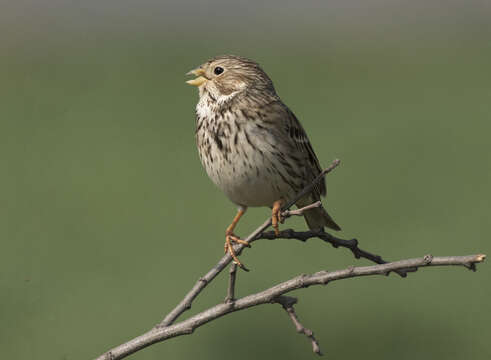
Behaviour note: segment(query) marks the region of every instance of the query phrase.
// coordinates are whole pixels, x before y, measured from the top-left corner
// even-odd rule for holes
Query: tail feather
[[[306,211],[304,215],[306,222],[309,228],[314,231],[322,230],[326,227],[337,231],[341,230],[340,226],[336,223],[323,207],[314,208]]]

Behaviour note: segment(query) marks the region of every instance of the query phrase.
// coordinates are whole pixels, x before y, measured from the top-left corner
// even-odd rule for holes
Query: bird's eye
[[[219,75],[224,72],[224,69],[221,67],[218,66],[214,68],[214,73],[215,75]]]

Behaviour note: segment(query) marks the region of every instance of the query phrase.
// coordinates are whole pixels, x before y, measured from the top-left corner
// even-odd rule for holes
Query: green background
[[[194,109],[198,92],[184,83],[186,72],[210,57],[227,52],[257,59],[274,81],[278,93],[301,120],[324,167],[337,157],[343,162],[329,177],[329,211],[343,228],[342,237],[360,239],[361,247],[393,260],[432,254],[436,256],[489,253],[491,158],[491,44],[488,6],[481,2],[421,2],[409,4],[354,1],[351,5],[280,2],[235,5],[221,1],[172,3],[103,1],[80,4],[49,0],[42,7],[34,2],[3,9],[0,68],[0,356],[5,359],[89,359],[148,330],[179,302],[192,285],[222,256],[224,230],[235,213],[235,207],[215,188],[200,165],[194,141]],[[483,263],[474,274],[463,268],[425,268],[403,280],[396,276],[352,279],[298,291],[297,313],[304,324],[313,329],[329,359],[490,359],[490,264]],[[297,333],[278,305],[267,305],[228,315],[204,326],[191,335],[156,344],[132,356],[136,359],[314,358],[308,341]],[[284,240],[257,242],[240,257],[252,271],[238,274],[237,293],[241,297],[302,273],[370,264],[314,239],[304,243]],[[198,299],[186,317],[224,300],[227,277],[222,273]],[[268,209],[250,209],[238,228],[237,233],[245,236],[268,216]],[[304,220],[292,219],[287,225],[304,230]]]

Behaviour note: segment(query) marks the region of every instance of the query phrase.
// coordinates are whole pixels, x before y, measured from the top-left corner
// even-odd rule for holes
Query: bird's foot
[[[283,219],[281,215],[281,208],[283,204],[283,199],[282,201],[281,199],[274,202],[272,210],[272,216],[271,223],[272,221],[272,226],[274,229],[275,235],[278,236],[279,234],[279,223],[283,223]]]
[[[228,252],[231,256],[233,260],[238,266],[244,270],[248,271],[248,269],[240,262],[234,249],[234,244],[242,244],[248,247],[252,247],[251,246],[247,241],[241,239],[234,234],[230,231],[226,231],[226,237],[224,247],[225,254],[226,253]]]

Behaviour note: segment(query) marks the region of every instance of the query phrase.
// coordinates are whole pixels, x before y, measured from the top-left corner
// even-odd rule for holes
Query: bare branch
[[[313,285],[326,284],[331,281],[352,277],[379,274],[387,275],[393,271],[404,277],[408,271],[416,271],[418,267],[441,265],[462,265],[475,271],[475,264],[484,260],[485,256],[481,255],[435,258],[429,256],[419,259],[413,259],[390,263],[386,263],[380,256],[372,254],[358,248],[358,243],[356,239],[348,240],[340,239],[324,232],[295,232],[291,230],[282,231],[277,238],[272,232],[263,233],[271,224],[270,217],[244,240],[247,244],[259,239],[292,238],[304,241],[312,237],[318,237],[336,247],[340,246],[350,249],[356,258],[365,258],[381,265],[353,268],[332,272],[323,271],[309,275],[302,275],[272,287],[264,291],[235,300],[235,285],[237,270],[236,264],[232,264],[230,268],[227,295],[224,302],[176,324],[173,324],[179,316],[191,307],[193,301],[201,292],[226,266],[232,262],[232,257],[228,253],[222,257],[218,263],[202,277],[198,281],[179,304],[166,316],[162,322],[146,333],[102,355],[96,359],[114,360],[121,359],[133,353],[154,343],[178,336],[192,333],[195,329],[208,322],[232,312],[267,303],[281,303],[299,332],[303,333],[311,340],[314,352],[321,354],[319,346],[311,331],[303,326],[299,321],[292,305],[296,303],[296,299],[283,295],[296,289]],[[289,211],[290,207],[300,198],[309,192],[327,174],[339,165],[340,161],[336,160],[311,183],[282,208],[284,218],[303,214],[304,211],[322,205],[318,202],[300,209]],[[234,245],[235,254],[240,254],[246,244]]]
[[[342,247],[350,249],[356,259],[363,258],[367,259],[377,264],[383,264],[387,263],[382,257],[363,250],[358,247],[358,240],[356,239],[347,240],[338,238],[330,234],[323,231],[311,231],[297,232],[292,229],[287,229],[282,231],[277,235],[271,231],[262,233],[256,240],[263,239],[273,240],[276,239],[295,239],[304,242],[312,238],[319,238],[324,241],[331,244],[334,248]],[[417,270],[414,268],[408,268],[406,269],[401,269],[393,271],[402,277],[406,277],[408,272],[413,272]]]
[[[227,295],[224,301],[227,303],[232,302],[235,300],[235,285],[237,270],[237,264],[233,262],[230,266],[229,275],[229,281],[228,286]]]
[[[232,303],[222,303],[214,306],[188,319],[167,327],[155,327],[146,333],[114,348],[96,359],[99,360],[117,360],[125,357],[152,344],[178,336],[190,334],[197,328],[213,320],[229,313],[268,303],[277,302],[278,297],[294,290],[315,285],[325,285],[333,281],[356,277],[375,275],[385,275],[392,271],[410,268],[453,265],[462,266],[475,270],[475,264],[484,261],[486,255],[480,254],[479,255],[436,257],[429,255],[419,258],[410,259],[377,265],[361,267],[352,267],[342,270],[328,272],[322,271],[308,275],[303,274],[265,290],[239,299]]]
[[[283,211],[281,215],[283,219],[285,219],[291,216],[303,216],[305,211],[309,210],[309,209],[321,207],[322,205],[321,201],[318,201],[299,209],[293,210],[289,210]]]
[[[313,331],[309,329],[304,327],[299,321],[295,311],[293,305],[297,303],[297,299],[293,297],[290,297],[282,295],[275,299],[276,302],[282,305],[283,309],[286,311],[289,316],[295,327],[297,332],[303,334],[308,338],[309,338],[312,344],[312,348],[314,353],[318,355],[322,355],[319,344],[314,336]]]

